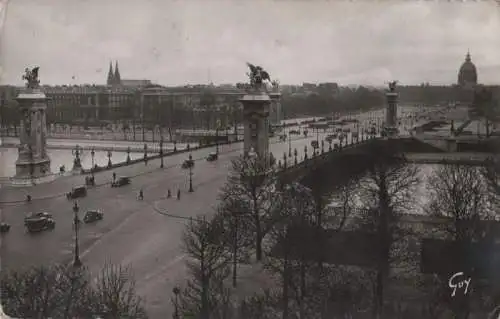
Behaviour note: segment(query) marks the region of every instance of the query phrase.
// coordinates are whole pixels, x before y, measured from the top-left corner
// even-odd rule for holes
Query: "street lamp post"
[[[161,134],[160,139],[159,145],[160,149],[160,158],[161,162],[160,164],[160,168],[164,168],[163,150],[163,137]]]
[[[189,156],[189,192],[194,192],[192,181],[193,171],[193,166],[194,164],[191,153]]]
[[[217,126],[216,129],[216,153],[218,156],[219,152],[219,142],[218,138],[219,126]]]
[[[108,168],[111,168],[112,167],[112,163],[111,160],[112,154],[111,150],[108,150],[107,154],[108,160],[108,165],[107,163]]]
[[[76,267],[80,267],[82,264],[79,254],[79,227],[80,221],[78,217],[78,213],[79,209],[77,202],[75,200],[73,208],[74,216],[74,222],[75,238],[74,259],[73,266]]]
[[[93,147],[91,150],[91,162],[92,160],[91,175],[93,179],[94,177],[94,171],[95,163],[94,165],[95,151]]]
[[[80,156],[82,152],[80,146],[78,145],[76,145],[74,150],[72,150],[72,154],[75,156],[73,165],[73,169],[80,169],[81,167],[81,161]]]
[[[180,292],[180,288],[176,287],[174,287],[172,291],[173,291],[174,295],[174,319],[180,319],[179,312],[179,302],[178,300]]]
[[[130,155],[131,149],[129,145],[127,148],[127,154],[126,163],[129,164],[131,160]]]
[[[290,156],[292,155],[291,144],[291,140],[290,129],[288,132],[288,155]]]

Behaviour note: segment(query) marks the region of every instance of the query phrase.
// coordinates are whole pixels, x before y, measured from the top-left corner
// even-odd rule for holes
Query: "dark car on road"
[[[5,233],[9,231],[10,229],[10,224],[3,222],[1,223],[0,224],[0,233]]]
[[[36,213],[30,213],[25,217],[24,222],[26,226],[27,221],[40,218],[52,218],[52,216],[50,213],[44,212],[40,212]]]
[[[191,168],[194,167],[194,160],[190,159],[186,159],[182,164],[181,166],[183,169],[187,169],[191,167]]]
[[[66,195],[68,199],[75,199],[81,197],[85,197],[87,194],[87,190],[86,186],[76,186],[78,187],[74,187],[70,192],[69,191]]]
[[[115,181],[111,184],[111,187],[119,187],[130,184],[130,178],[125,176],[121,176],[123,177],[120,177]]]
[[[90,223],[104,219],[103,218],[103,214],[101,211],[97,210],[90,210],[86,212],[83,219],[84,223]]]
[[[206,161],[216,161],[218,158],[218,154],[214,152],[213,152],[209,154],[206,159],[208,160]]]
[[[26,220],[25,221],[25,225],[29,233],[40,232],[46,230],[51,230],[55,228],[55,223],[54,219],[45,217],[33,217],[35,218],[30,218]]]
[[[296,130],[290,130],[289,133],[289,135],[299,135],[300,133],[300,131]]]

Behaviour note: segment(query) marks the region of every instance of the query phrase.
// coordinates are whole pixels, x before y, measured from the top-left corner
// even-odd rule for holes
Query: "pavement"
[[[117,176],[125,175],[133,177],[130,185],[119,188],[110,188],[111,171],[95,173],[96,183],[101,186],[89,189],[88,196],[77,200],[80,210],[80,218],[88,209],[100,209],[104,214],[104,219],[96,223],[82,226],[80,232],[80,250],[83,263],[94,273],[107,261],[131,266],[134,271],[138,293],[145,298],[150,318],[166,318],[172,310],[170,299],[173,287],[184,282],[186,276],[184,262],[186,257],[181,246],[182,233],[187,219],[202,214],[212,214],[219,190],[225,182],[230,166],[230,160],[240,155],[242,151],[242,143],[220,146],[219,161],[208,162],[203,159],[216,147],[192,151],[193,158],[198,159],[193,170],[194,193],[188,193],[188,170],[180,169],[180,164],[187,158],[187,154],[178,154],[164,158],[166,168],[160,169],[160,159],[149,161],[147,167],[143,163],[114,169]],[[73,215],[72,209],[73,203],[64,196],[72,187],[83,184],[84,176],[61,177],[54,182],[27,188],[1,188],[0,195],[1,220],[11,224],[10,232],[2,236],[1,255],[2,269],[13,269],[29,265],[71,261],[74,245],[72,221]],[[46,211],[53,215],[57,223],[55,230],[33,235],[27,234],[24,229],[23,220],[26,213]],[[310,149],[311,141],[316,140],[318,134],[314,133],[305,138],[296,136],[291,142],[291,147],[302,153],[305,145]],[[273,138],[269,149],[279,160],[289,147],[288,141],[279,142]],[[180,189],[182,199],[166,198],[168,188],[174,194]],[[144,190],[144,201],[136,200],[140,189]],[[29,192],[33,198],[31,203],[24,202],[25,195]],[[186,219],[165,217],[165,213],[177,215]],[[319,132],[319,138],[323,139],[327,133]],[[361,117],[365,120],[370,116],[365,114]]]

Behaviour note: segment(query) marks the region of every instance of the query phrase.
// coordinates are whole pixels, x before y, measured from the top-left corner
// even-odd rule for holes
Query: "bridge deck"
[[[406,153],[404,154],[407,160],[412,163],[423,164],[442,164],[443,162],[461,164],[476,165],[480,165],[484,163],[487,159],[491,158],[496,155],[492,153],[477,153],[455,152],[451,152],[447,153]]]

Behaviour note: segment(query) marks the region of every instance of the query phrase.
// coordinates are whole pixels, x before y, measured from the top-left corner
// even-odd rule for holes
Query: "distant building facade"
[[[150,80],[142,79],[122,79],[121,76],[118,65],[118,60],[115,63],[115,69],[113,70],[112,64],[110,61],[109,68],[107,78],[107,86],[118,86],[131,87],[140,88],[145,87],[153,85]]]

